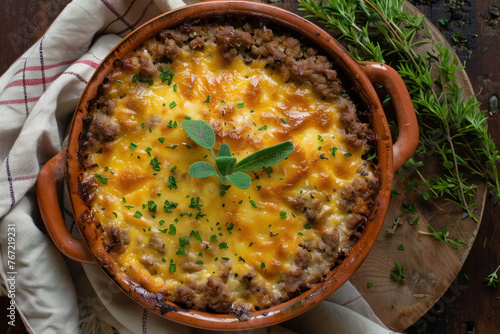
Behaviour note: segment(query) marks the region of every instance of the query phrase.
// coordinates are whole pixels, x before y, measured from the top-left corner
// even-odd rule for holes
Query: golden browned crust
[[[364,159],[356,172],[360,176],[340,189],[334,189],[330,180],[325,175],[320,186],[340,193],[339,207],[348,212],[343,223],[343,233],[350,241],[342,241],[341,233],[337,227],[323,227],[330,214],[324,207],[322,199],[316,198],[312,190],[291,197],[287,192],[311,174],[310,166],[319,160],[304,162],[305,153],[298,148],[289,158],[296,168],[296,172],[281,183],[262,188],[259,195],[264,199],[277,198],[304,217],[306,223],[313,229],[318,228],[318,237],[300,242],[290,266],[284,271],[268,264],[268,271],[258,274],[269,278],[279,276],[278,293],[271,293],[268,286],[260,280],[253,279],[260,268],[252,268],[239,278],[246,302],[235,303],[231,293],[228,289],[229,276],[233,274],[230,260],[220,272],[209,276],[206,280],[190,281],[170,289],[161,287],[150,290],[156,283],[133,268],[121,268],[116,259],[124,253],[131,241],[127,229],[98,221],[91,212],[84,220],[101,237],[88,241],[100,263],[123,288],[146,305],[163,313],[177,310],[170,302],[192,309],[235,314],[244,320],[248,312],[277,305],[321,281],[347,254],[366,223],[373,216],[377,203],[377,195],[380,188],[379,172],[371,162]],[[123,59],[114,62],[115,69],[101,87],[102,93],[90,106],[90,111],[84,122],[79,154],[85,173],[80,182],[80,196],[90,207],[95,206],[95,197],[99,184],[96,179],[94,156],[112,151],[116,136],[141,130],[125,121],[117,122],[112,118],[117,103],[107,95],[113,81],[124,73],[136,75],[146,82],[157,75],[183,50],[203,50],[209,42],[216,44],[221,63],[228,67],[240,56],[246,64],[262,60],[287,82],[310,86],[320,99],[337,102],[344,141],[354,150],[362,149],[363,159],[373,152],[376,138],[368,123],[359,120],[370,118],[370,113],[342,96],[346,92],[332,63],[327,57],[318,54],[316,49],[306,46],[298,39],[285,34],[279,34],[261,23],[247,22],[241,27],[186,22],[177,28],[164,30],[157,37],[146,41],[142,47]],[[162,239],[166,232],[156,232],[136,249],[143,253],[137,260],[142,268],[155,278],[165,265],[156,260],[165,253]],[[331,116],[319,107],[312,119],[300,117],[289,120],[289,126],[278,134],[284,140],[298,136],[306,125],[313,121],[316,128],[325,129],[331,127]],[[243,129],[236,128],[228,129],[221,120],[212,124],[218,138],[229,141],[231,147],[246,147],[241,143],[257,145],[255,140],[244,135]],[[193,252],[188,252],[183,262],[177,264],[185,273],[196,274],[203,266]],[[148,177],[132,171],[128,174],[122,172],[119,186],[131,188]],[[126,108],[135,114],[144,113],[144,106],[133,96],[127,96]],[[258,101],[261,97],[260,87],[256,86],[245,93],[247,101]],[[181,83],[183,94],[189,99],[195,84],[188,79]],[[225,105],[219,110],[221,119],[235,114],[234,106]],[[289,103],[295,105],[304,105],[308,102],[296,95]],[[335,171],[336,175],[343,176],[349,173],[339,165]],[[318,160],[333,159],[332,155],[321,153]],[[150,118],[147,125],[156,126],[161,120]],[[315,267],[312,273],[308,269],[313,262]],[[256,177],[266,175],[262,170]],[[211,249],[207,242],[207,253]]]

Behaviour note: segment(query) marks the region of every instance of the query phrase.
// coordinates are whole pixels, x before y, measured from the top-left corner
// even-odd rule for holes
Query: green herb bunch
[[[405,166],[415,169],[419,178],[418,185],[424,187],[423,196],[426,200],[443,197],[461,206],[465,212],[475,220],[470,210],[474,205],[474,191],[476,186],[467,180],[466,172],[485,178],[492,187],[492,192],[500,199],[500,186],[495,161],[500,160],[498,151],[488,131],[486,112],[479,110],[479,103],[475,97],[463,99],[462,88],[457,84],[456,74],[458,70],[462,69],[455,55],[446,47],[434,41],[424,21],[424,16],[416,17],[403,10],[403,0],[299,0],[301,10],[306,11],[306,17],[318,19],[325,27],[340,32],[339,38],[348,42],[347,46],[355,59],[365,61],[374,61],[388,64],[397,70],[406,84],[419,120],[420,142],[416,154]],[[440,160],[441,170],[438,176],[424,177],[420,171],[424,164],[424,156],[429,153],[433,154]],[[424,56],[417,53],[418,47],[427,44],[434,50]]]
[[[251,177],[246,172],[257,169],[269,167],[287,158],[294,150],[293,142],[287,141],[257,151],[238,161],[237,158],[232,156],[229,145],[226,142],[221,144],[218,151],[218,156],[216,156],[213,150],[216,141],[214,129],[206,122],[202,120],[190,120],[186,119],[181,122],[183,128],[189,137],[196,143],[210,152],[215,161],[216,166],[204,161],[199,161],[192,164],[189,169],[190,176],[201,178],[217,175],[221,183],[221,197],[230,187],[229,182],[241,189],[248,189],[251,184]]]

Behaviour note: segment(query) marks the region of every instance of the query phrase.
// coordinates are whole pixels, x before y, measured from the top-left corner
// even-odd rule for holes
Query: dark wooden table
[[[483,278],[495,270],[500,263],[500,226],[496,223],[500,222],[500,206],[490,197],[485,204],[483,219],[474,244],[461,272],[443,296],[427,313],[405,332],[409,334],[422,333],[500,333],[500,286],[494,289],[486,287]],[[422,0],[413,2],[439,29],[452,45],[460,59],[466,66],[466,71],[483,109],[490,112],[488,124],[496,145],[500,148],[500,122],[498,100],[500,93],[500,17],[499,12],[500,0]],[[0,6],[0,73],[4,73],[12,62],[37,40],[41,37],[58,14],[62,11],[69,0],[2,0]],[[9,301],[5,298],[0,298],[0,304],[2,319]],[[25,333],[23,328],[17,326],[9,333]],[[446,20],[446,25],[439,24],[439,20]],[[5,328],[2,322],[0,328]]]

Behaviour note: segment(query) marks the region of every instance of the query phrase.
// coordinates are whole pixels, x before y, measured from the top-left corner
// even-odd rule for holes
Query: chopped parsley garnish
[[[151,155],[151,153],[149,153],[153,150],[152,149],[151,147],[147,147],[145,151],[150,157]]]
[[[220,258],[227,261],[231,260],[227,257],[222,257]]]
[[[220,101],[221,103],[225,103],[225,100],[221,99]]]
[[[323,142],[323,139],[321,135],[318,135],[318,140],[321,142]]]
[[[228,233],[231,235],[232,233],[233,227],[234,229],[234,225],[232,222],[227,228]]]
[[[137,81],[138,76],[136,75],[135,74],[132,78],[132,82],[134,83],[138,82]]]
[[[255,208],[257,208],[257,205],[254,200],[250,200],[250,204]]]
[[[169,176],[169,184],[165,186],[171,190],[173,189],[177,189],[178,188],[177,183],[177,182],[174,176]]]
[[[126,205],[124,206],[128,209],[134,208],[134,206],[130,205]]]
[[[148,202],[148,211],[151,212],[156,212],[157,206],[155,202],[151,200],[149,201]]]
[[[184,247],[181,247],[177,250],[176,255],[186,255],[186,252]]]
[[[126,201],[126,200],[123,196],[122,198],[122,202],[125,203]]]
[[[167,126],[170,128],[178,128],[178,125],[176,121],[174,121],[170,120]]]
[[[178,205],[178,203],[168,201],[167,199],[164,203],[164,211],[167,213],[172,213],[174,208],[175,209]]]
[[[200,260],[198,260],[194,263],[197,264],[204,264],[204,262]]]
[[[227,249],[228,247],[226,243],[224,242],[223,242],[219,244],[219,249]]]
[[[301,236],[303,236],[303,233],[301,232],[296,233]]]
[[[250,242],[249,246],[247,247],[251,247],[254,243],[255,242]]]
[[[113,212],[113,214],[115,217],[116,219],[117,217],[117,216],[116,212]]]
[[[155,156],[152,160],[151,158],[150,164],[153,168],[154,171],[159,171],[161,170],[160,163],[156,157]]]
[[[161,68],[162,72],[159,73],[160,78],[162,82],[168,81],[167,82],[167,84],[170,86],[172,82],[174,76],[174,72],[169,68]]]
[[[166,259],[162,257],[161,261],[164,263],[166,263],[167,260]]]
[[[180,215],[181,217],[186,216],[191,217],[192,215],[192,213],[190,212],[181,212]]]
[[[96,177],[99,182],[103,184],[107,184],[107,178],[102,176],[103,175],[97,174],[96,173]]]
[[[305,230],[306,229],[310,229],[311,227],[308,223],[304,225]]]
[[[195,217],[195,219],[199,219],[198,220],[204,217],[205,216],[207,215],[205,214],[200,213],[202,212],[198,212]]]
[[[169,272],[172,273],[176,272],[176,266],[172,258],[170,261],[169,270]]]
[[[189,208],[191,208],[201,210],[201,208],[203,205],[199,203],[200,198],[198,197],[194,198],[191,198],[191,202],[189,206]]]
[[[172,109],[176,107],[177,105],[175,101],[172,101],[169,105],[170,109]]]
[[[352,156],[352,154],[348,152],[349,153],[345,153],[344,156],[344,157],[348,158]]]
[[[188,243],[190,239],[190,237],[179,237],[179,243],[181,247]]]
[[[263,262],[261,262],[261,269],[262,271],[265,267],[265,263]]]
[[[372,160],[376,157],[377,153],[375,152],[374,152],[365,159],[369,161]]]
[[[273,171],[273,168],[269,166],[270,167],[267,167],[263,170],[267,173],[266,174],[270,175]]]
[[[258,131],[268,130],[266,129],[268,128],[267,125],[265,125],[263,126],[259,128],[258,127]]]
[[[217,241],[217,235],[212,235],[210,238],[210,242],[214,242]]]
[[[404,245],[402,244],[400,244],[397,249],[400,250],[404,250]]]
[[[210,101],[210,95],[208,95],[205,100],[204,103],[209,103]]]
[[[318,146],[317,149],[319,152],[321,150],[322,146]]]
[[[285,118],[281,118],[279,119],[283,122],[281,123],[287,124],[287,120]]]
[[[164,220],[160,220],[159,223],[160,226],[164,224],[166,222]]]
[[[261,188],[261,187],[262,186],[258,185],[256,187],[258,192]]]
[[[281,219],[285,219],[287,215],[287,213],[283,211],[280,212],[280,217]]]
[[[164,147],[170,149],[175,149],[177,146],[177,144],[175,144],[173,145]]]
[[[174,84],[173,87],[173,91],[176,92],[178,91],[178,87],[177,84]]]
[[[192,117],[188,114],[186,116],[185,114],[185,119],[190,120],[191,120]]]
[[[174,172],[176,170],[177,166],[175,164],[170,170],[170,172]]]
[[[335,152],[339,149],[337,147],[333,147],[331,151],[333,157],[335,157]]]
[[[241,101],[237,103],[237,107],[239,108],[243,108],[244,106],[244,102]]]
[[[170,224],[169,226],[168,233],[170,235],[176,235],[176,226],[174,224]]]
[[[194,235],[195,239],[201,242],[202,240],[202,239],[198,231],[196,231]]]
[[[163,137],[158,137],[158,141],[161,143],[164,143],[165,138]]]
[[[134,214],[134,217],[139,218],[143,217],[142,216],[142,213],[140,211],[136,211]]]

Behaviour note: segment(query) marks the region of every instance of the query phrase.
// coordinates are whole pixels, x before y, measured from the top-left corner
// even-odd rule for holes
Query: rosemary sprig
[[[495,194],[500,198],[500,186],[498,172],[495,163],[499,159],[499,153],[488,131],[486,112],[479,110],[479,103],[475,97],[468,99],[463,98],[462,89],[457,83],[456,74],[461,68],[455,55],[447,48],[434,41],[424,21],[424,16],[414,17],[403,10],[403,0],[299,0],[301,10],[306,11],[306,17],[314,18],[325,24],[325,28],[337,31],[340,39],[347,41],[347,45],[353,57],[358,60],[382,62],[394,67],[401,76],[406,84],[414,105],[420,125],[420,141],[419,146],[412,160],[406,166],[416,170],[419,178],[418,184],[427,190],[421,192],[426,200],[442,197],[459,205],[473,219],[477,222],[470,209],[475,206],[474,199],[475,185],[469,183],[465,172],[484,178],[492,187]],[[423,160],[427,154],[433,154],[439,159],[441,166],[440,175],[426,177],[418,170],[424,165]],[[416,48],[427,43],[435,51],[424,56],[417,53]],[[417,35],[421,37],[419,41],[413,41]]]

